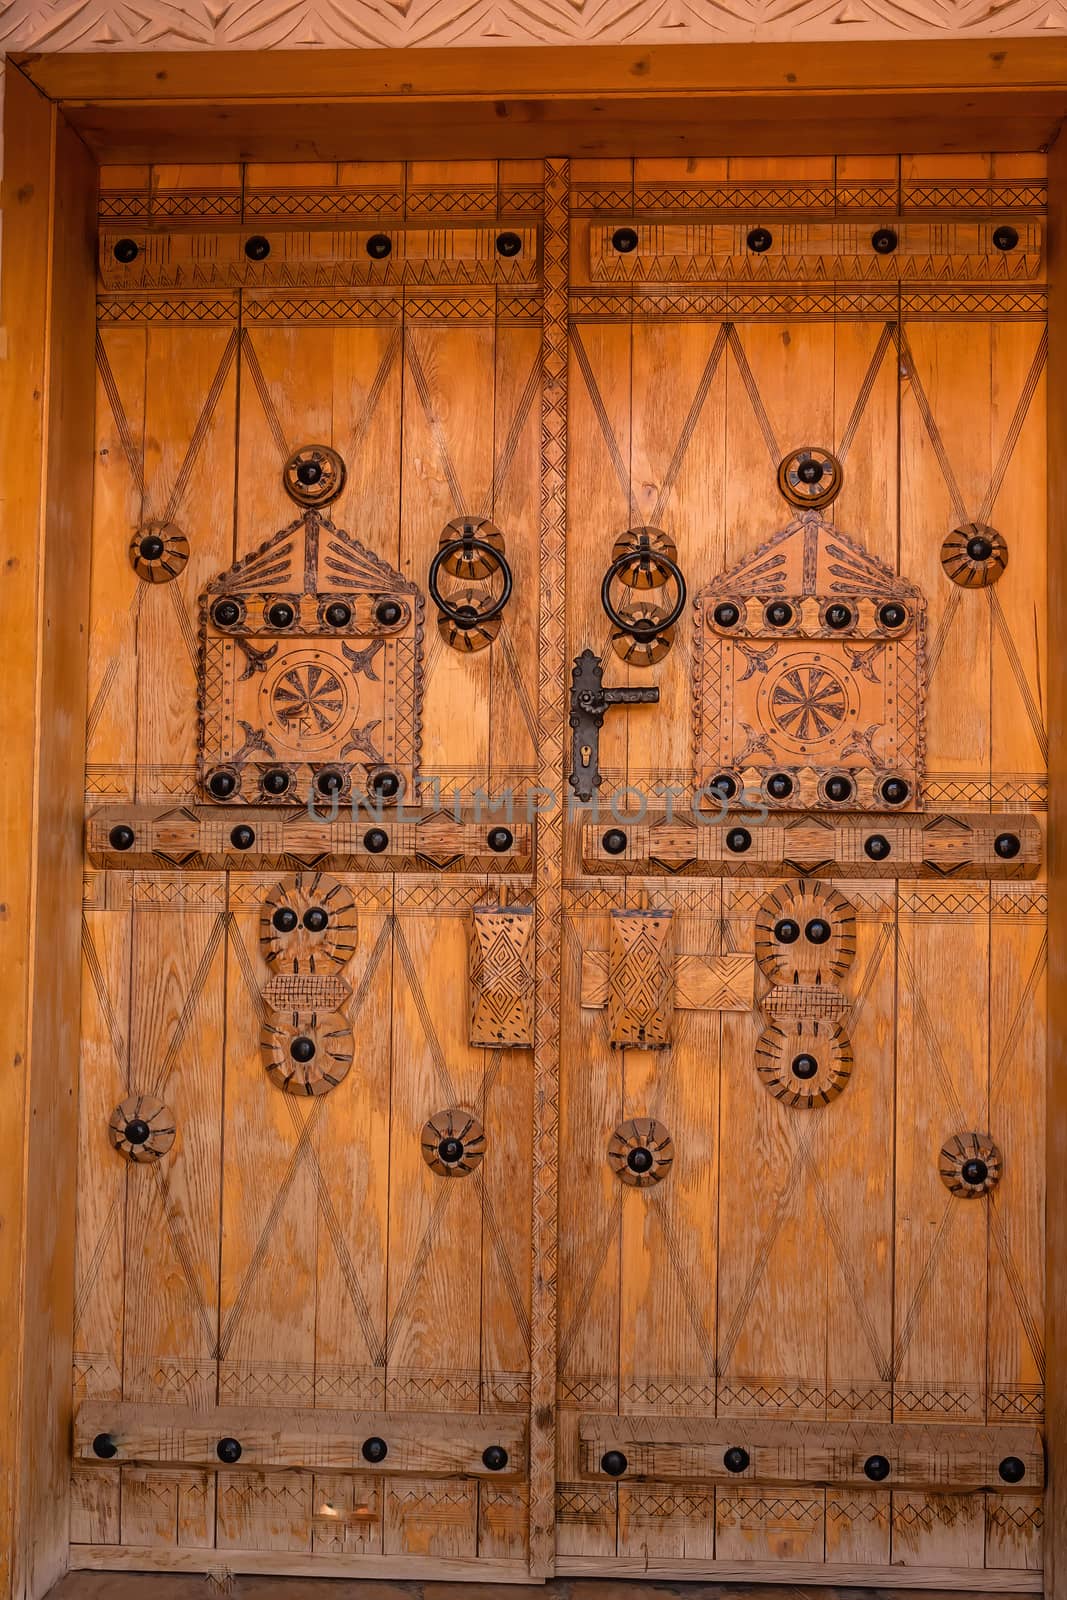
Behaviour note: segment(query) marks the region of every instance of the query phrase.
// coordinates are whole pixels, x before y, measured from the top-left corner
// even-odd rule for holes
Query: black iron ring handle
[[[475,628],[498,616],[503,610],[511,596],[513,581],[510,566],[503,553],[488,542],[474,538],[457,538],[439,548],[431,563],[428,576],[428,586],[431,597],[441,613],[456,627],[463,630]],[[493,560],[502,576],[502,593],[486,608],[468,616],[444,599],[437,583],[442,564],[459,549],[477,551]]]
[[[685,607],[687,592],[685,580],[677,564],[662,552],[656,552],[653,559],[676,584],[678,592],[676,602],[664,618],[653,621],[648,618],[634,620],[626,619],[613,605],[610,593],[611,585],[626,567],[633,566],[635,551],[626,551],[612,562],[604,576],[601,592],[601,603],[609,619],[618,630],[636,639],[647,640],[663,633],[677,622]]]

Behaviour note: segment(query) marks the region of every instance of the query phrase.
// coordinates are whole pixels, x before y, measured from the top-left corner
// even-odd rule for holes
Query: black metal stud
[[[361,1453],[364,1459],[371,1463],[376,1464],[384,1460],[388,1453],[388,1447],[386,1441],[379,1436],[371,1436],[362,1442]]]
[[[271,253],[270,241],[263,235],[253,235],[245,242],[244,251],[247,258],[253,261],[261,261],[266,259]]]
[[[604,834],[601,841],[602,847],[608,854],[619,855],[626,849],[627,839],[625,832],[620,829],[609,829]]]
[[[242,1447],[239,1441],[232,1437],[224,1437],[217,1442],[216,1453],[219,1460],[227,1464],[234,1464],[242,1457]]]
[[[818,1073],[818,1060],[809,1053],[801,1053],[791,1062],[791,1071],[798,1079],[805,1080],[813,1078]]]
[[[832,930],[830,925],[824,918],[813,918],[806,924],[804,932],[808,941],[814,944],[820,945],[825,943],[830,939]]]
[[[496,1472],[501,1471],[507,1466],[509,1458],[507,1451],[500,1445],[491,1445],[484,1450],[482,1456],[482,1462],[488,1470]]]
[[[376,795],[384,799],[395,798],[401,789],[401,780],[398,774],[391,770],[382,770],[374,774],[370,781],[370,789]]]
[[[383,626],[394,626],[400,621],[403,614],[401,604],[391,600],[381,600],[375,608],[375,617],[378,623]]]
[[[499,255],[506,258],[516,257],[522,250],[522,241],[519,235],[510,231],[505,231],[497,235],[495,243],[496,250]]]
[[[880,791],[883,799],[887,804],[896,806],[905,803],[910,795],[910,786],[904,779],[897,777],[890,777],[883,781]]]
[[[92,1448],[94,1453],[99,1459],[108,1460],[113,1458],[117,1453],[117,1446],[113,1438],[109,1433],[104,1432],[95,1436],[92,1442]]]
[[[208,789],[216,798],[223,799],[230,798],[237,790],[237,779],[234,773],[224,769],[219,769],[212,773],[208,780]]]
[[[888,1459],[881,1455],[876,1454],[867,1458],[863,1467],[864,1474],[870,1481],[881,1482],[888,1477],[891,1469]]]
[[[876,253],[885,255],[894,252],[898,245],[898,235],[894,229],[887,227],[876,229],[871,237],[871,244]]]
[[[375,233],[368,238],[365,246],[366,252],[373,260],[382,260],[388,257],[392,250],[392,241],[388,235],[381,233]]]
[[[723,602],[715,607],[713,615],[715,623],[721,627],[728,628],[736,625],[740,617],[740,608],[732,602]]]
[[[234,625],[241,619],[242,609],[240,603],[232,599],[219,599],[212,608],[212,618],[218,627],[230,627]]]
[[[309,932],[318,933],[324,932],[329,923],[329,915],[323,907],[313,906],[306,909],[302,919],[303,925]]]
[[[262,780],[262,786],[265,792],[275,796],[283,794],[289,789],[291,780],[290,775],[284,768],[272,768],[265,773]]]
[[[274,628],[288,628],[295,619],[295,607],[287,601],[278,601],[271,604],[267,612],[267,621]]]
[[[793,793],[794,787],[793,779],[787,774],[783,773],[775,773],[767,779],[767,792],[773,799],[782,800],[787,798]]]
[[[758,227],[749,231],[746,238],[746,244],[749,251],[758,254],[764,253],[771,247],[773,240],[769,229]]]
[[[793,618],[793,608],[784,601],[776,601],[768,605],[765,610],[765,619],[768,625],[775,628],[787,627]]]
[[[612,239],[612,245],[617,253],[632,253],[638,246],[638,235],[632,227],[620,227],[613,232]]]
[[[738,854],[747,852],[751,846],[752,840],[750,832],[744,828],[734,828],[727,833],[725,842],[728,850]]]
[[[453,1136],[447,1136],[440,1141],[437,1148],[438,1155],[442,1161],[449,1165],[453,1165],[462,1160],[464,1152],[464,1146],[461,1140]]]
[[[230,841],[233,847],[238,850],[248,850],[255,842],[255,833],[253,828],[244,823],[233,828],[230,835]]]
[[[111,849],[122,852],[129,850],[135,842],[134,830],[126,824],[116,824],[110,831],[108,836]]]
[[[997,227],[993,232],[992,241],[996,249],[1003,252],[1011,251],[1017,247],[1019,240],[1019,235],[1017,229],[1010,225],[1005,224]]]
[[[290,1043],[290,1055],[293,1060],[301,1064],[306,1064],[312,1060],[316,1053],[315,1041],[306,1035],[297,1035]]]
[[[619,1450],[609,1450],[601,1458],[601,1469],[607,1474],[614,1477],[620,1476],[626,1471],[628,1463],[626,1456]]]
[[[296,928],[298,920],[296,912],[291,907],[283,906],[274,911],[271,921],[273,926],[277,931],[284,933],[292,932]]]
[[[1017,834],[1005,833],[997,836],[994,842],[994,850],[997,856],[1006,860],[1013,859],[1019,854],[1021,847],[1021,842]]]
[[[315,780],[315,787],[320,794],[327,796],[338,794],[344,786],[344,778],[341,772],[333,768],[327,768],[317,774]]]
[[[298,464],[294,472],[299,483],[305,487],[312,487],[321,481],[323,474],[322,464],[317,460],[313,459],[305,459]]]
[[[825,619],[828,626],[835,631],[840,631],[850,626],[853,620],[853,614],[850,607],[841,603],[834,603],[829,606],[825,614]]]
[[[636,1146],[628,1152],[626,1159],[627,1165],[631,1171],[640,1174],[647,1172],[652,1168],[654,1161],[653,1153],[645,1146]]]
[[[896,602],[888,602],[881,606],[878,613],[879,621],[883,627],[894,629],[901,627],[907,619],[907,612],[904,606]]]
[[[886,860],[891,852],[891,845],[884,835],[878,834],[873,834],[864,841],[864,850],[869,859],[876,861]]]
[[[727,1471],[735,1474],[744,1472],[750,1466],[750,1454],[741,1446],[731,1446],[724,1452],[723,1463]]]
[[[513,835],[510,829],[502,826],[491,829],[487,836],[487,842],[490,849],[496,853],[500,853],[510,849],[514,841]]]
[[[713,778],[708,786],[709,790],[728,800],[732,798],[737,794],[738,788],[737,782],[733,776],[727,773],[720,773]]]
[[[113,247],[113,256],[120,264],[130,264],[136,259],[140,252],[140,248],[135,240],[128,238],[120,238]]]
[[[774,931],[775,938],[779,943],[792,944],[799,938],[800,932],[799,924],[793,919],[785,918],[780,920],[775,924]]]
[[[329,626],[339,628],[347,626],[350,622],[352,617],[351,607],[346,603],[341,601],[333,601],[325,608],[324,615],[325,620]]]
[[[1026,1470],[1024,1462],[1016,1456],[1007,1456],[998,1463],[998,1473],[1001,1479],[1007,1483],[1014,1484],[1021,1482],[1025,1476]]]
[[[799,480],[806,485],[811,486],[820,482],[826,471],[826,463],[814,457],[808,456],[799,462],[796,468],[796,475]]]
[[[989,1173],[988,1163],[979,1157],[973,1157],[964,1161],[960,1169],[960,1174],[966,1184],[976,1187],[985,1183]]]
[[[164,541],[157,534],[147,534],[141,540],[138,547],[141,557],[147,561],[155,561],[161,557],[165,549]]]
[[[389,840],[387,832],[379,828],[372,828],[366,832],[363,838],[364,847],[370,852],[377,854],[386,850]]]
[[[988,561],[993,553],[993,543],[983,535],[975,535],[966,542],[966,553],[972,561],[979,562]]]
[[[842,775],[833,775],[826,781],[825,788],[826,797],[831,801],[837,803],[846,801],[852,797],[854,789],[852,781]]]
[[[132,1145],[139,1146],[145,1144],[151,1135],[150,1125],[142,1118],[134,1118],[126,1123],[123,1130],[126,1140]]]

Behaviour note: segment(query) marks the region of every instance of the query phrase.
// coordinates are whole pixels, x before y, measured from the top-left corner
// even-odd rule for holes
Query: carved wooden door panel
[[[80,1122],[73,1558],[76,1564],[513,1580],[561,1571],[1037,1590],[1041,1565],[1044,978],[1044,180],[1037,157],[906,157],[863,161],[491,162],[113,169],[102,189]]]

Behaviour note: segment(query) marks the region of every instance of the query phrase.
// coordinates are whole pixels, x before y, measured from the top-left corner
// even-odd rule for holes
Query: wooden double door
[[[610,1572],[1037,1590],[1041,1569],[1045,902],[1043,166],[1037,157],[418,163],[103,170],[85,884],[72,1560],[79,1565],[504,1579]]]

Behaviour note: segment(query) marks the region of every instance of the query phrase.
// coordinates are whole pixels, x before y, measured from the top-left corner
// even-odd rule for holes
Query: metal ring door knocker
[[[629,665],[641,667],[653,665],[665,656],[673,641],[674,628],[684,609],[687,593],[685,580],[678,566],[676,545],[668,534],[651,526],[629,529],[615,541],[611,562],[602,581],[601,604],[613,627],[612,643],[617,655]],[[627,592],[625,603],[616,604],[611,593],[617,583]],[[658,591],[667,589],[673,585],[676,599],[668,606]]]
[[[431,597],[438,609],[438,626],[444,640],[451,647],[467,653],[482,650],[498,636],[504,610],[511,596],[513,585],[512,572],[505,554],[503,533],[485,518],[461,517],[452,520],[442,533],[438,549],[429,567],[428,586]],[[442,593],[439,580],[443,572],[457,580],[460,586],[448,598]],[[499,592],[494,595],[492,588],[499,579]]]

